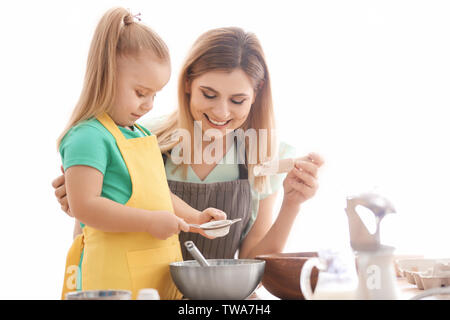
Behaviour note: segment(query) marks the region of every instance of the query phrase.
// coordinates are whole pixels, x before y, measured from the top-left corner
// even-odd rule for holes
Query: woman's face
[[[235,69],[231,72],[219,71],[210,71],[194,79],[191,84],[190,88],[190,111],[195,121],[201,121],[203,131],[210,129],[218,129],[224,137],[227,130],[233,130],[241,127],[247,118],[255,98],[255,94],[251,80],[242,69]]]

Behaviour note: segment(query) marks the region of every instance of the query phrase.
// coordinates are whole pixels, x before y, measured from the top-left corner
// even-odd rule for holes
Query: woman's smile
[[[204,115],[207,120],[211,126],[216,128],[221,129],[225,128],[231,121],[233,119],[231,119],[224,121],[213,120],[213,118],[209,116],[205,113],[204,114]]]

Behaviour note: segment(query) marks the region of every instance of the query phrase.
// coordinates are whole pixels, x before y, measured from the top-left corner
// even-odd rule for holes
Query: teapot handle
[[[314,266],[320,270],[324,270],[324,266],[321,260],[317,258],[311,258],[306,261],[303,265],[300,276],[300,288],[302,293],[306,300],[311,300],[313,299],[313,295],[311,283],[310,278],[311,280],[311,273]]]

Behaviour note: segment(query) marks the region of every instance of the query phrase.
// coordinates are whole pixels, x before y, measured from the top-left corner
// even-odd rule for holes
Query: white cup
[[[146,289],[141,289],[138,294],[137,300],[160,300],[160,297],[157,290],[152,288],[144,288]]]

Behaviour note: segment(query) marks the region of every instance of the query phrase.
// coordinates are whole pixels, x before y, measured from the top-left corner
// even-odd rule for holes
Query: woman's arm
[[[305,157],[296,160],[295,166],[286,177],[283,183],[284,195],[282,206],[275,222],[271,226],[273,208],[276,200],[276,192],[265,199],[259,201],[259,207],[257,217],[252,228],[240,247],[239,258],[252,258],[258,255],[269,253],[282,252],[289,235],[291,229],[302,203],[314,196],[318,188],[317,177],[318,168],[323,165],[323,160],[318,154],[312,153]]]
[[[174,234],[179,233],[180,229],[184,231],[188,231],[189,227],[184,221],[172,213],[164,211],[152,211],[151,215],[148,210],[128,207],[101,196],[103,177],[102,173],[96,169],[88,166],[73,166],[66,170],[65,175],[68,203],[74,217],[78,220],[94,228],[107,232],[147,232],[160,239],[165,239]]]
[[[76,219],[75,218],[75,222],[73,234],[73,239],[75,239],[78,235],[82,233],[82,228],[81,230],[80,222]]]
[[[54,193],[57,200],[60,203],[62,211],[63,211],[68,215],[72,217],[74,217],[73,216],[68,205],[67,198],[65,183],[65,179],[63,167],[61,166],[62,175],[59,176],[52,181],[52,186],[55,190]]]
[[[257,217],[251,229],[241,245],[239,252],[239,258],[253,258],[258,255],[267,253],[282,252],[288,237],[298,211],[295,207],[282,206],[276,220],[272,226],[272,214],[274,205],[277,197],[277,192],[260,201]]]

